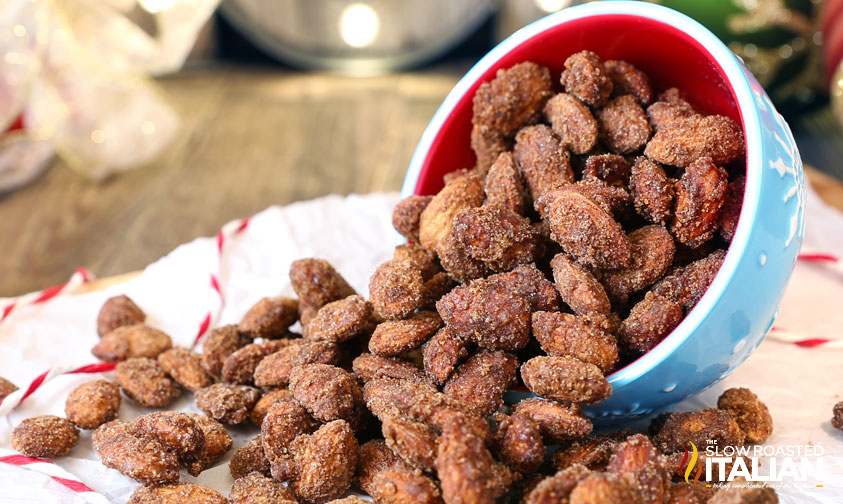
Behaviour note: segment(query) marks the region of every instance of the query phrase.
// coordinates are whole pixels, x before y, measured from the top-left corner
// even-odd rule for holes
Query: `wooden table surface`
[[[63,282],[78,267],[86,267],[102,278],[140,269],[180,244],[199,236],[213,235],[224,222],[260,211],[270,205],[283,204],[333,193],[346,194],[399,189],[408,163],[423,130],[446,94],[469,66],[469,62],[439,66],[415,72],[363,79],[265,69],[227,67],[188,71],[160,81],[183,118],[183,131],[177,143],[158,162],[99,183],[87,180],[59,162],[34,183],[0,198],[0,296],[14,296]],[[820,182],[823,193],[843,207],[843,190],[833,178],[823,178]]]

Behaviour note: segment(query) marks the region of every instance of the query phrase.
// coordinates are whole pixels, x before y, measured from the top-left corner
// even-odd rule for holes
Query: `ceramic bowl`
[[[702,391],[729,375],[758,347],[773,324],[783,292],[792,273],[803,236],[805,193],[801,160],[789,128],[764,91],[740,60],[712,33],[696,21],[674,10],[645,2],[606,1],[569,8],[536,21],[510,36],[487,54],[458,82],[439,108],[422,137],[409,166],[402,194],[434,194],[443,186],[443,174],[475,165],[470,143],[472,97],[480,84],[493,78],[497,70],[528,60],[549,67],[555,83],[568,55],[588,48],[605,60],[618,59],[632,63],[649,75],[657,92],[674,86],[686,91],[690,102],[705,113],[727,115],[742,125],[746,141],[746,188],[740,220],[722,267],[704,296],[674,331],[649,352],[607,377],[614,390],[610,399],[584,410],[600,424],[650,415]]]

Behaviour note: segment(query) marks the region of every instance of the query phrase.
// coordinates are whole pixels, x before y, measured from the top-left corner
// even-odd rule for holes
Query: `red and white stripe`
[[[25,306],[41,304],[61,294],[74,292],[80,286],[88,282],[92,279],[92,274],[84,268],[78,268],[68,281],[62,284],[45,289],[39,292],[31,293],[17,298],[4,306],[0,312],[0,325],[15,311]]]
[[[215,295],[217,302],[215,306],[211,308],[202,320],[199,325],[198,331],[194,339],[192,347],[196,347],[209,329],[217,324],[220,315],[225,305],[225,299],[222,290],[220,280],[220,276],[222,261],[228,245],[232,242],[232,240],[242,233],[248,228],[251,218],[252,217],[230,222],[221,228],[216,237],[218,260],[217,271],[210,273],[210,280],[209,285]]]
[[[112,371],[116,365],[112,363],[99,362],[82,366],[66,367],[54,367],[49,369],[32,380],[26,388],[21,388],[10,394],[0,401],[0,417],[3,417],[22,403],[27,398],[47,382],[58,376],[69,374],[94,374]]]
[[[4,463],[21,467],[48,475],[53,480],[67,488],[90,504],[108,504],[110,501],[103,495],[93,490],[78,478],[69,472],[54,463],[47,460],[29,457],[20,454],[14,451],[5,449],[0,449],[0,463]]]

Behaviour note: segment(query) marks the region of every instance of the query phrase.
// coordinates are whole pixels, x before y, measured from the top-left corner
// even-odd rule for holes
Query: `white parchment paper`
[[[218,270],[225,303],[217,324],[235,323],[252,304],[263,296],[293,293],[288,277],[289,263],[300,257],[323,257],[332,263],[360,294],[366,295],[369,277],[377,265],[390,257],[397,239],[389,219],[398,194],[373,194],[362,196],[331,196],[282,207],[271,207],[253,217],[247,230],[228,242],[220,261],[214,238],[201,238],[180,247],[150,266],[137,278],[101,292],[60,296],[45,304],[16,310],[0,327],[0,374],[22,387],[53,365],[84,365],[95,361],[89,351],[96,342],[95,319],[101,304],[110,296],[127,293],[147,314],[147,323],[170,334],[176,345],[190,346],[207,311],[220,301],[208,287],[209,274]],[[843,399],[843,349],[806,348],[767,339],[738,371],[710,390],[679,405],[676,409],[688,410],[716,406],[716,398],[726,387],[748,386],[769,406],[776,426],[767,444],[777,446],[814,444],[823,446],[823,481],[794,482],[795,487],[778,489],[782,503],[810,503],[827,504],[843,502],[843,433],[830,427],[832,405]],[[778,324],[807,337],[840,338],[843,321],[843,274],[829,266],[799,263],[785,298]],[[105,468],[91,448],[90,431],[83,431],[81,440],[68,456],[57,459],[57,463],[114,502],[125,502],[138,483],[113,470]],[[78,503],[80,498],[40,473],[0,463],[0,503]],[[27,417],[43,414],[64,415],[64,402],[71,388],[94,378],[90,375],[60,376],[46,383],[8,416],[0,419],[0,448],[8,448],[12,428]],[[823,203],[809,190],[805,248],[843,256],[843,216]],[[194,478],[183,473],[182,480],[210,486],[227,495],[232,482],[226,463],[235,450],[259,431],[253,427],[230,427],[235,446],[219,464]],[[119,418],[130,420],[146,411],[124,399]],[[197,412],[191,394],[185,392],[172,408]]]

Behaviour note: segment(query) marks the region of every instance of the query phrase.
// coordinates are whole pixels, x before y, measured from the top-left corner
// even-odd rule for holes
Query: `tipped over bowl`
[[[582,50],[594,51],[602,60],[627,60],[649,76],[656,94],[674,86],[684,91],[692,105],[703,113],[728,116],[742,127],[746,145],[746,186],[739,221],[722,266],[707,291],[676,328],[654,348],[607,376],[613,390],[610,399],[584,409],[599,424],[648,416],[708,388],[734,371],[761,343],[772,326],[801,245],[804,228],[805,194],[801,160],[789,128],[757,81],[737,57],[711,32],[689,17],[665,7],[642,2],[607,1],[569,8],[527,25],[494,48],[463,77],[445,99],[425,131],[411,161],[403,186],[403,196],[434,194],[442,188],[445,173],[474,166],[476,159],[471,148],[472,98],[480,85],[494,78],[497,71],[528,60],[549,68],[556,84],[567,57]]]

